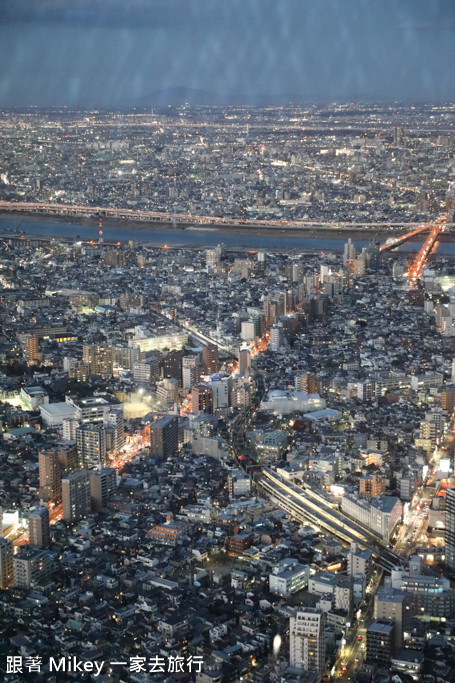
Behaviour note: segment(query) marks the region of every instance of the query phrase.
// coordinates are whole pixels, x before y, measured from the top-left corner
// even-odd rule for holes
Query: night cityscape
[[[0,77],[0,680],[9,683],[261,683],[454,683],[455,671],[455,87],[450,58],[455,55],[455,8],[444,2],[401,1],[389,7],[388,22],[373,2],[328,2],[326,17],[306,3],[233,0],[219,8],[200,2],[134,0],[129,7],[115,0],[19,2],[0,5],[0,51],[6,68]],[[394,63],[398,38],[405,47],[400,68]],[[424,36],[420,53],[411,50],[417,36]]]

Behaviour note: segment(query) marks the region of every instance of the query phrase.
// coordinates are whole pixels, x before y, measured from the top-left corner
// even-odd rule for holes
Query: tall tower
[[[104,242],[103,233],[103,228],[102,219],[100,216],[99,223],[99,244],[101,244]]]

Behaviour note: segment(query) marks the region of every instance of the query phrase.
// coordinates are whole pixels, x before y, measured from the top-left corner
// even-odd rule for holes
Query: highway
[[[370,232],[372,228],[385,228],[391,230],[400,230],[405,227],[412,228],[421,228],[421,224],[413,222],[408,223],[380,222],[318,221],[292,220],[266,220],[231,218],[226,218],[193,214],[175,214],[171,212],[162,212],[127,209],[116,207],[105,207],[81,205],[46,203],[42,202],[18,202],[0,201],[0,212],[16,212],[28,214],[36,214],[79,217],[84,218],[108,218],[144,222],[168,223],[182,225],[217,225],[233,227],[251,227],[309,229],[323,228],[330,229],[356,228]]]

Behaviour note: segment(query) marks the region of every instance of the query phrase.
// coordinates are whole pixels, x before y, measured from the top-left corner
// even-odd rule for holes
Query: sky
[[[114,108],[149,107],[180,98],[227,104],[248,103],[325,102],[359,100],[418,102],[455,100],[455,0],[0,0],[0,107],[55,106]]]

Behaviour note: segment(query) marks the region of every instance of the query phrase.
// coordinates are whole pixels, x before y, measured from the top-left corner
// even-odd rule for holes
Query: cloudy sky
[[[114,107],[151,106],[159,101],[157,92],[177,88],[196,89],[223,103],[301,100],[321,102],[352,99],[399,100],[411,102],[455,100],[455,0],[0,0],[0,106],[51,105]]]

